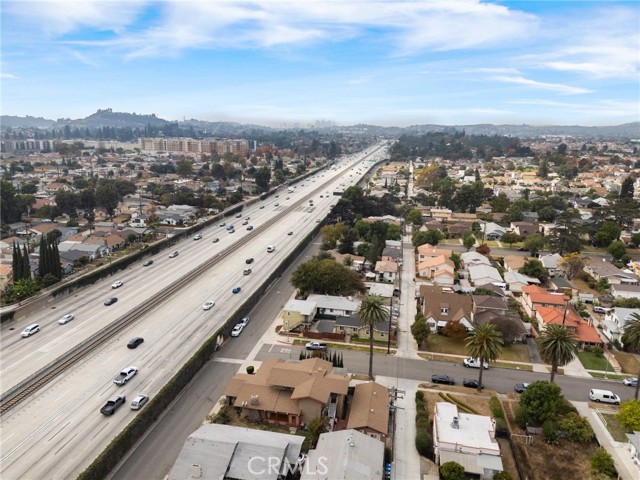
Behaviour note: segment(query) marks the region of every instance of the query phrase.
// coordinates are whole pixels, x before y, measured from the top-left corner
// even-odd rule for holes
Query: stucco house
[[[462,324],[469,330],[473,329],[472,316],[472,303],[470,295],[459,295],[455,293],[443,292],[441,288],[436,286],[421,285],[419,292],[422,304],[423,315],[427,324],[433,333],[444,328],[449,321],[458,321]]]
[[[308,328],[314,320],[317,310],[316,302],[308,300],[302,300],[295,299],[287,301],[281,313],[284,331],[290,331],[301,326]]]
[[[443,255],[427,258],[419,263],[417,271],[419,277],[430,279],[436,284],[441,285],[453,285],[455,277],[455,265],[453,261]]]

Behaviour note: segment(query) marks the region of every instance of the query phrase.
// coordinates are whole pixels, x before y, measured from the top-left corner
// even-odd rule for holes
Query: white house
[[[624,333],[624,327],[627,321],[631,319],[634,314],[640,315],[640,309],[632,309],[616,307],[605,315],[603,325],[603,333],[610,341],[621,341],[622,334]]]
[[[462,262],[463,267],[467,268],[471,266],[481,265],[485,265],[490,266],[491,264],[490,260],[486,256],[474,251],[464,252],[460,254]]]
[[[361,301],[357,300],[352,297],[333,296],[329,295],[312,294],[307,297],[307,302],[312,302],[316,304],[317,314],[321,315],[336,316],[349,316],[356,312],[360,308]]]
[[[504,284],[504,281],[499,272],[495,267],[484,265],[479,265],[475,266],[468,267],[470,282],[475,286],[479,286],[489,284]]]

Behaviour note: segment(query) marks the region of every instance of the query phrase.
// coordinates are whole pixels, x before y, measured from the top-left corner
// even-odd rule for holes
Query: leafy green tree
[[[512,476],[507,472],[505,471],[500,471],[502,472],[498,472],[493,476],[493,480],[514,480]]]
[[[481,365],[487,362],[496,360],[500,355],[504,343],[502,339],[501,335],[491,323],[485,323],[476,326],[470,331],[465,342],[465,346],[467,351],[471,357],[479,359]],[[481,392],[482,379],[484,368],[479,368],[478,391]]]
[[[400,240],[402,233],[399,225],[393,224],[389,224],[387,230],[386,235],[386,239],[389,240]]]
[[[424,234],[424,238],[426,242],[433,246],[436,246],[445,237],[443,233],[438,230],[434,229],[428,229]],[[424,232],[420,232],[418,233],[422,233]]]
[[[45,289],[46,288],[54,284],[59,282],[60,280],[59,278],[50,273],[48,273],[43,277],[42,281],[42,285]]]
[[[544,222],[554,222],[555,218],[556,218],[557,214],[556,210],[552,207],[551,206],[547,206],[545,207],[544,207],[538,211],[538,217],[539,221]]]
[[[559,430],[565,433],[571,441],[578,443],[586,443],[591,441],[594,437],[594,433],[588,420],[585,418],[574,412],[570,412],[558,421],[558,426]]]
[[[553,384],[559,365],[564,366],[577,356],[578,344],[574,334],[568,330],[564,325],[551,325],[547,326],[538,339],[538,344],[540,355],[544,360],[552,365],[550,380]]]
[[[95,191],[95,197],[96,205],[105,209],[110,217],[112,218],[119,201],[119,195],[117,190],[112,182],[107,182],[98,186]]]
[[[526,237],[524,242],[524,246],[532,255],[541,251],[544,246],[545,241],[543,237],[539,234],[533,234]]]
[[[418,345],[418,348],[422,348],[431,332],[424,318],[421,314],[418,314],[410,328],[412,334]]]
[[[188,177],[193,175],[193,165],[190,159],[182,158],[176,162],[176,172],[179,176],[184,177]]]
[[[594,245],[601,247],[607,247],[615,240],[619,238],[622,230],[619,225],[614,222],[610,221],[605,221],[600,227],[594,236]]]
[[[629,430],[636,431],[640,431],[640,401],[636,399],[632,400],[624,401],[620,404],[620,408],[616,416],[619,421]]]
[[[520,235],[514,232],[507,232],[501,236],[501,242],[509,244],[510,249],[511,248],[513,244],[519,242],[521,239]]]
[[[492,213],[506,213],[509,208],[511,203],[508,197],[505,193],[500,193],[491,200]]]
[[[518,271],[524,275],[527,275],[536,278],[542,282],[540,283],[545,283],[548,279],[548,273],[546,269],[540,260],[534,259],[528,259],[522,267]]]
[[[385,322],[388,318],[388,312],[387,308],[384,304],[384,298],[378,295],[368,295],[363,299],[358,311],[358,317],[361,325],[369,328],[369,370],[368,374],[370,379],[373,379],[373,358],[374,336],[374,327],[375,327]]]
[[[465,476],[465,471],[463,466],[453,461],[443,463],[440,467],[440,476],[442,480],[464,480]]]
[[[259,168],[255,171],[254,176],[255,183],[258,187],[261,192],[265,192],[269,189],[269,185],[271,180],[271,172],[269,168],[265,166]]]
[[[611,478],[616,478],[617,473],[613,459],[611,455],[604,449],[600,447],[594,454],[590,459],[592,471],[598,473],[606,475]]]
[[[29,297],[33,295],[37,292],[37,286],[32,278],[22,278],[13,284],[12,290],[13,294],[17,300],[21,300]]]
[[[544,159],[540,161],[538,172],[538,176],[543,179],[547,179],[549,172],[549,165],[547,160],[545,159]]]
[[[299,265],[292,274],[291,280],[291,284],[299,290],[303,294],[315,292],[315,293],[331,295],[351,295],[357,292],[364,292],[365,288],[364,283],[357,273],[331,259],[312,258],[312,259]]]
[[[561,389],[557,384],[544,381],[537,381],[530,384],[520,396],[520,407],[524,409],[527,422],[537,425],[541,425],[548,420],[555,421],[557,417],[563,408],[564,400]]]
[[[572,253],[565,256],[558,262],[559,269],[564,272],[568,279],[571,279],[579,275],[583,271],[585,266],[590,262],[590,258],[576,253]]]
[[[619,198],[624,199],[634,199],[634,180],[631,176],[627,176],[622,183],[619,194]]]
[[[615,260],[621,260],[626,254],[626,246],[624,242],[619,240],[613,242],[608,246],[607,251]]]
[[[417,225],[421,225],[422,223],[422,214],[421,210],[417,209],[411,209],[407,214],[405,218],[406,222],[410,224]]]
[[[640,314],[634,312],[625,323],[624,331],[621,340],[625,348],[636,352],[640,352]],[[640,382],[637,382],[634,397],[637,402],[639,398]],[[637,377],[640,378],[640,372]]]
[[[463,245],[467,251],[474,246],[476,242],[476,238],[474,234],[473,233],[469,233],[464,236],[463,241]]]

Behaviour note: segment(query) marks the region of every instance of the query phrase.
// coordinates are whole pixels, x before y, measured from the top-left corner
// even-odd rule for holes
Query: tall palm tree
[[[625,322],[624,331],[621,340],[624,345],[635,351],[640,351],[640,314],[635,313]],[[638,374],[638,380],[636,384],[635,395],[635,400],[638,400],[640,388],[640,374]]]
[[[358,314],[361,326],[365,326],[369,327],[370,358],[369,359],[369,378],[373,380],[373,357],[374,335],[374,327],[384,322],[388,317],[388,310],[384,304],[384,299],[379,295],[367,295],[362,302],[358,310]]]
[[[482,391],[482,380],[484,364],[497,359],[501,352],[504,343],[500,332],[498,332],[493,324],[488,322],[475,326],[468,334],[465,341],[465,346],[471,357],[479,359],[480,363],[478,386],[478,392]]]
[[[573,333],[568,330],[565,326],[559,325],[550,325],[539,335],[538,344],[540,353],[543,359],[552,364],[550,383],[554,383],[554,378],[560,365],[565,365],[572,360],[577,355],[578,349],[578,343]]]

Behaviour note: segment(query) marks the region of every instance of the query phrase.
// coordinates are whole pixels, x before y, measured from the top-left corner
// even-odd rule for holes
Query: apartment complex
[[[54,146],[59,143],[57,140],[43,139],[29,139],[25,140],[2,140],[0,143],[0,153],[25,152],[31,152],[47,150],[53,150]]]
[[[239,139],[219,139],[221,140],[205,139],[200,140],[189,138],[148,138],[140,137],[138,143],[141,150],[147,152],[169,152],[186,153],[209,154],[215,153],[222,155],[229,153],[243,155],[249,151],[249,145],[247,140]]]

